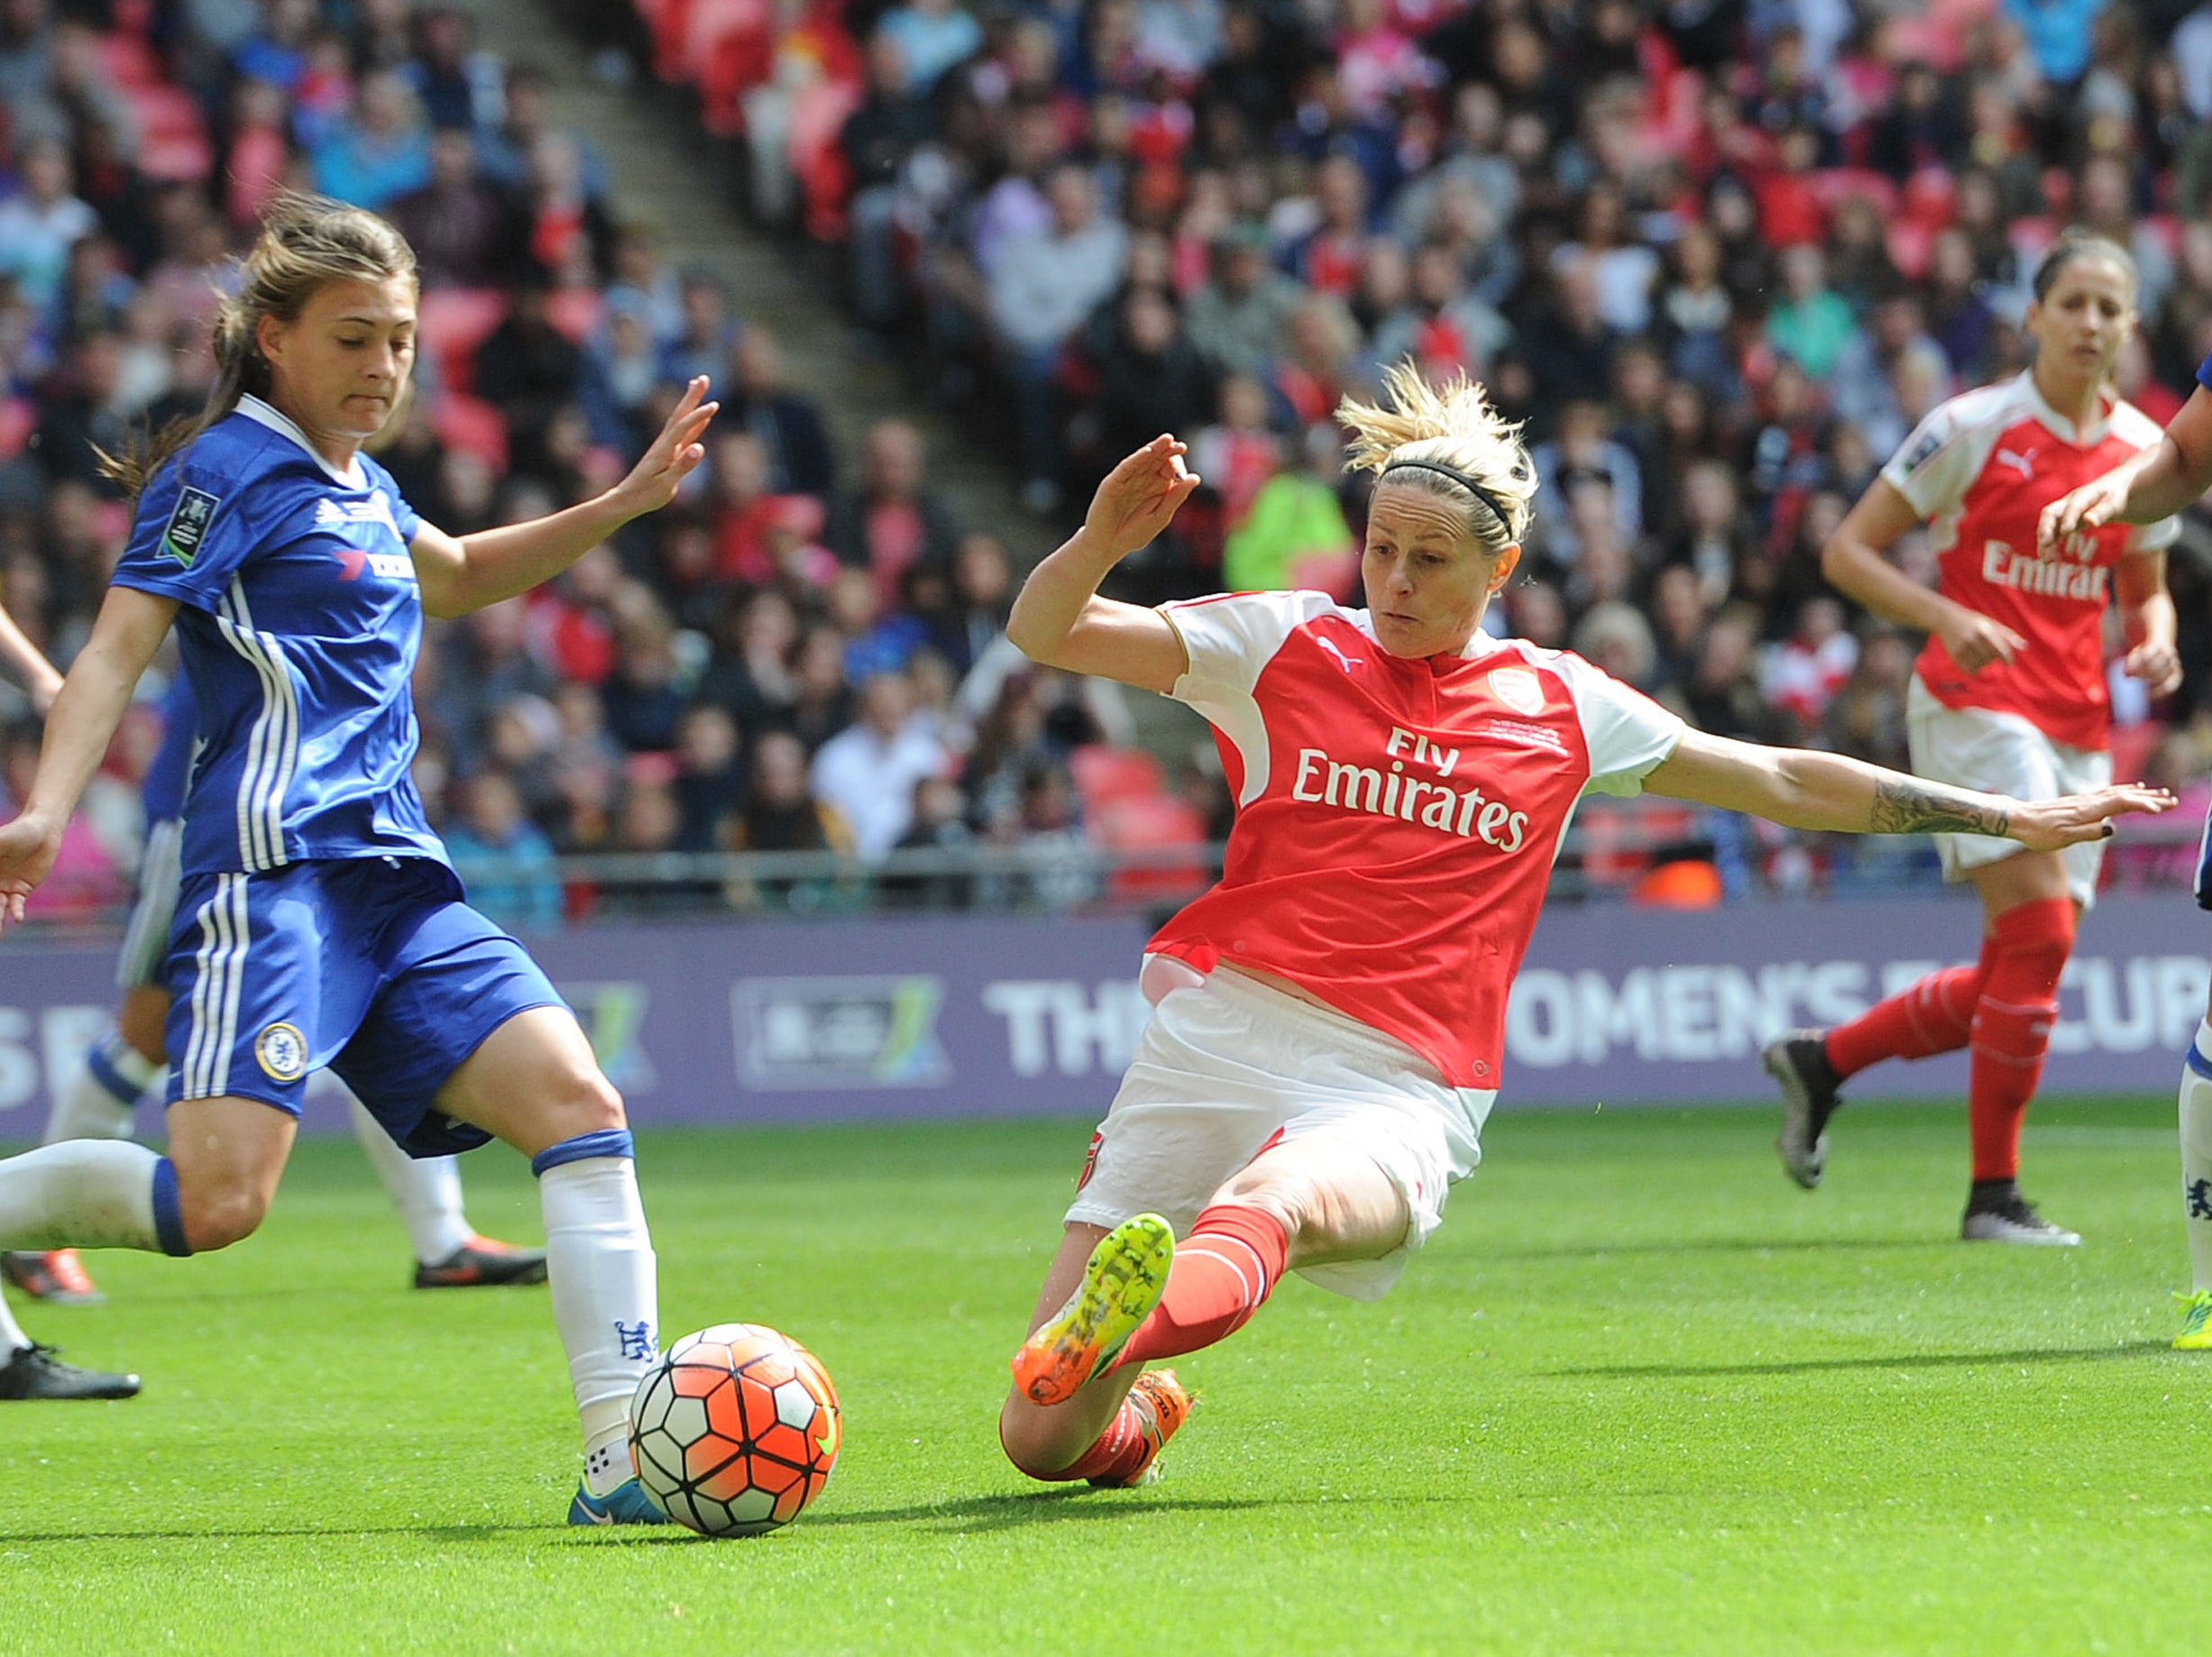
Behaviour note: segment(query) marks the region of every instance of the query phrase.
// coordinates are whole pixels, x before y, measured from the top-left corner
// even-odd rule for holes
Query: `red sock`
[[[2075,911],[2070,899],[2054,898],[2024,903],[1996,917],[1989,935],[1991,965],[1973,1014],[1969,1109],[1974,1181],[2016,1178],[2020,1131],[2024,1112],[2039,1081],[2051,1027],[2058,1015],[2058,982],[2074,940]]]
[[[1123,1349],[1113,1367],[1149,1362],[1196,1350],[1217,1342],[1242,1326],[1263,1303],[1285,1268],[1290,1240],[1281,1223],[1263,1210],[1237,1204],[1220,1204],[1203,1210],[1177,1246],[1163,1296]]]
[[[1826,1039],[1826,1054],[1839,1078],[1847,1077],[1885,1058],[1917,1059],[1952,1051],[1968,1045],[1974,1010],[1992,955],[1987,939],[1981,959],[1976,966],[1953,967],[1930,974],[1851,1021],[1831,1030]]]
[[[1125,1398],[1107,1428],[1085,1453],[1063,1470],[1041,1474],[1023,1468],[1033,1478],[1049,1482],[1069,1481],[1103,1477],[1127,1478],[1139,1470],[1148,1448],[1137,1406]]]

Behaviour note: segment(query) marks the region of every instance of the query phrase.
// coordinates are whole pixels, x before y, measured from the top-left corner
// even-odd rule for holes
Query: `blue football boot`
[[[581,1483],[568,1513],[568,1524],[578,1526],[610,1526],[622,1524],[664,1524],[672,1523],[665,1512],[654,1502],[635,1476],[602,1497],[593,1497]]]

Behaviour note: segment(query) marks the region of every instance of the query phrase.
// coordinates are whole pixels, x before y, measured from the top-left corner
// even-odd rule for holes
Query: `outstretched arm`
[[[1842,756],[1803,749],[1763,746],[1693,731],[1643,780],[1646,792],[1759,816],[1785,826],[1813,830],[1867,833],[1959,832],[2008,838],[2041,852],[2110,836],[2112,817],[2131,812],[2162,813],[2176,802],[2166,791],[2129,784],[2034,803],[1936,783]]]
[[[1877,478],[1847,515],[1821,551],[1822,573],[1833,586],[1882,618],[1937,636],[1960,670],[1974,673],[1993,661],[2009,661],[2026,643],[2015,630],[1922,584],[1889,562],[1886,552],[1920,517],[1905,496],[1886,479]]]
[[[2168,426],[2159,443],[2044,508],[2038,524],[2038,551],[2048,557],[2072,534],[2115,522],[2140,525],[2153,523],[2184,510],[2212,487],[2212,392],[2199,387]]]
[[[50,710],[63,683],[62,676],[23,632],[19,625],[5,609],[0,609],[0,663],[4,663],[23,687],[36,710],[42,715]]]
[[[629,521],[668,504],[682,481],[703,459],[702,435],[720,404],[702,401],[709,383],[703,376],[693,380],[653,444],[624,481],[600,496],[549,516],[456,538],[424,522],[409,544],[426,611],[439,618],[464,615],[531,589],[564,571]]]
[[[1186,445],[1164,434],[1121,462],[1097,488],[1082,528],[1032,571],[1012,609],[1006,636],[1024,654],[1042,664],[1106,678],[1165,694],[1187,668],[1184,648],[1172,626],[1159,611],[1099,597],[1097,588],[1115,564],[1160,534],[1200,480],[1182,466]]]
[[[121,586],[112,586],[104,600],[89,639],[77,656],[49,715],[40,760],[29,798],[15,819],[0,827],[0,922],[23,920],[25,899],[50,870],[69,819],[112,737],[141,676],[174,619],[178,600]]]

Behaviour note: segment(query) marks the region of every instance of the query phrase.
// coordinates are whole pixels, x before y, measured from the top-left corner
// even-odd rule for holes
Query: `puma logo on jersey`
[[[1344,670],[1348,673],[1353,665],[1364,663],[1365,658],[1350,656],[1328,636],[1316,633],[1315,642],[1336,657]]]
[[[1995,452],[1995,460],[2017,469],[2024,478],[2033,478],[2035,451],[2032,448],[2023,453],[2017,453],[2000,446]]]
[[[1462,790],[1404,774],[1406,760],[1392,759],[1388,770],[1335,761],[1321,749],[1300,749],[1290,798],[1363,814],[1392,817],[1462,838],[1478,839],[1506,853],[1518,852],[1526,842],[1528,815],[1486,795],[1478,786]]]

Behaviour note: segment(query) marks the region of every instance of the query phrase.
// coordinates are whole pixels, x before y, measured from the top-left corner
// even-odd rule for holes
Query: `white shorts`
[[[121,990],[157,986],[170,953],[170,938],[180,884],[180,859],[183,826],[181,819],[163,819],[149,823],[137,878],[138,892],[117,963],[116,984]]]
[[[2033,801],[2107,786],[2113,778],[2109,751],[2082,749],[2055,741],[2022,715],[1979,709],[1951,709],[1939,702],[1915,674],[1907,691],[1907,729],[1913,770],[1923,778]],[[2024,849],[2016,841],[1992,836],[1938,833],[1935,837],[1946,881],[1960,882],[1969,870],[1999,861]],[[2104,855],[2103,842],[2091,840],[2062,851],[2070,895],[2086,910],[2093,902]]]
[[[1469,1175],[1480,1161],[1479,1135],[1495,1098],[1494,1090],[1455,1089],[1431,1064],[1404,1044],[1350,1017],[1310,1004],[1228,968],[1161,999],[1093,1145],[1069,1221],[1110,1227],[1138,1213],[1158,1212],[1181,1236],[1219,1186],[1276,1139],[1323,1137],[1340,1142],[1346,1158],[1364,1157],[1381,1167],[1405,1198],[1411,1220],[1403,1243],[1381,1259],[1305,1267],[1300,1273],[1319,1286],[1354,1298],[1377,1300],[1396,1282],[1410,1256],[1439,1224],[1450,1186]]]

